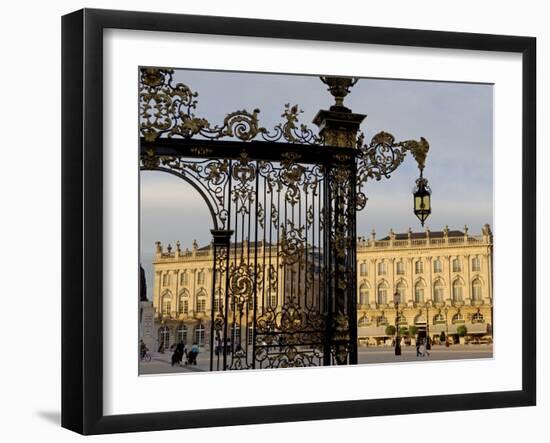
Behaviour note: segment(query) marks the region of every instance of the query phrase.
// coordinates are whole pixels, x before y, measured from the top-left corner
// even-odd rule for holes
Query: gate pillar
[[[327,293],[325,310],[326,320],[326,335],[324,355],[324,365],[330,365],[333,358],[338,365],[357,363],[356,240],[356,146],[358,128],[367,115],[354,113],[343,105],[344,98],[358,79],[341,77],[320,77],[336,100],[335,104],[327,110],[319,110],[313,121],[320,129],[319,133],[324,140],[325,145],[342,148],[342,154],[335,154],[333,163],[328,167],[325,184],[326,188],[325,219],[327,228],[325,232],[325,267],[328,271],[325,285]]]
[[[225,370],[227,365],[226,354],[227,323],[229,303],[228,299],[227,284],[229,261],[229,254],[230,240],[234,230],[228,230],[212,229],[211,232],[213,236],[213,270],[212,283],[211,306],[210,343],[210,371],[217,370]]]

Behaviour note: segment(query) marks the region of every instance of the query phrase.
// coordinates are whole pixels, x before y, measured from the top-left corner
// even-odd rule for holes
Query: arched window
[[[397,283],[396,288],[396,292],[398,293],[399,297],[399,303],[406,303],[406,288],[405,284],[401,281]]]
[[[419,280],[415,285],[415,302],[420,303],[424,302],[425,283],[421,280]]]
[[[434,273],[441,273],[442,271],[442,263],[440,259],[435,259],[433,263]]]
[[[434,284],[434,301],[437,302],[444,302],[444,288],[442,283],[441,280],[437,280]]]
[[[201,324],[203,323],[199,323],[195,328],[195,335],[194,340],[195,342],[199,347],[204,346],[205,334],[205,327]]]
[[[462,301],[462,293],[463,285],[461,280],[459,279],[458,279],[453,282],[452,287],[452,295],[453,301],[459,302]]]
[[[481,270],[481,266],[480,259],[477,257],[476,257],[472,259],[472,271],[474,272],[478,272]]]
[[[452,264],[453,272],[461,272],[461,263],[459,259],[458,258],[454,258],[456,259],[453,259]]]
[[[163,315],[169,315],[171,311],[171,300],[172,298],[170,292],[166,291],[163,295],[161,299],[161,311]]]
[[[383,282],[378,285],[377,296],[377,303],[382,304],[386,304],[387,302],[387,293],[388,285],[384,282]]]
[[[170,336],[169,328],[166,326],[162,326],[164,327],[159,328],[158,335],[159,346],[163,346],[165,349],[169,348]]]
[[[422,315],[424,314],[420,314],[415,317],[414,322],[415,325],[422,325],[426,324],[426,318]]]
[[[367,285],[366,284],[362,284],[364,285],[361,285],[360,290],[359,304],[362,305],[368,305],[369,301],[369,290]]]
[[[206,303],[207,295],[205,290],[201,289],[197,294],[196,307],[196,312],[205,313],[206,311]]]
[[[419,260],[415,262],[415,273],[418,274],[422,274],[423,272],[423,262]]]
[[[179,343],[181,342],[185,345],[187,342],[187,326],[182,324],[183,325],[178,326],[177,330],[176,331],[176,342]]]
[[[197,274],[197,284],[202,285],[205,283],[205,272],[201,270]]]
[[[482,300],[482,285],[480,280],[476,278],[472,283],[472,299],[478,301]]]
[[[388,324],[388,321],[386,317],[384,316],[380,316],[378,317],[377,318],[377,325],[380,326],[384,326]]]
[[[360,275],[362,276],[366,276],[368,275],[368,271],[367,264],[366,262],[362,262],[360,265]]]
[[[403,326],[407,326],[408,324],[408,322],[405,316],[401,315],[399,317],[398,315],[397,321],[398,325]]]
[[[464,322],[464,319],[462,314],[460,313],[455,313],[457,314],[453,315],[452,320],[453,323],[457,323]]]
[[[363,315],[358,321],[358,326],[364,326],[368,325],[369,321],[369,318],[365,315]]]
[[[433,318],[433,323],[436,324],[440,324],[445,323],[445,316],[441,313],[437,313]]]
[[[484,321],[484,316],[479,311],[472,316],[472,323],[483,323]]]
[[[187,271],[183,271],[180,275],[180,285],[185,286],[183,285],[188,285],[188,275]]]
[[[402,275],[405,274],[405,266],[404,262],[400,260],[400,261],[397,262],[396,267],[396,272],[398,275]]]
[[[181,291],[178,298],[178,314],[186,314],[188,313],[189,301],[189,294],[187,290],[186,289],[182,291]]]

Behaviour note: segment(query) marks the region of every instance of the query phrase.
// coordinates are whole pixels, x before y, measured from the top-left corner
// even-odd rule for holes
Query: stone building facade
[[[492,260],[493,238],[489,225],[485,225],[480,235],[471,236],[466,226],[462,231],[445,229],[438,231],[395,233],[391,231],[386,238],[377,239],[374,231],[369,238],[359,237],[357,241],[357,292],[358,338],[361,345],[381,344],[393,338],[387,335],[386,326],[399,324],[400,330],[417,328],[416,335],[427,336],[437,343],[442,332],[458,342],[457,329],[460,325],[466,326],[468,338],[488,338],[492,331]],[[195,342],[202,346],[208,346],[209,342],[213,276],[213,245],[199,248],[195,241],[190,249],[182,250],[179,241],[174,249],[169,245],[165,248],[157,241],[154,263],[153,303],[158,341],[166,347],[181,340],[189,345]],[[394,294],[400,294],[397,309],[394,303]],[[214,311],[218,310],[221,299],[215,301]],[[281,287],[285,287],[290,283],[284,280]],[[263,249],[270,246],[260,245]]]

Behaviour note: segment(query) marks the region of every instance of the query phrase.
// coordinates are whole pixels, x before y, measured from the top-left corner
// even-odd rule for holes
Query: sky
[[[493,224],[493,85],[481,84],[361,78],[343,102],[356,113],[368,114],[361,126],[367,142],[379,131],[391,132],[397,141],[426,138],[430,145],[424,176],[428,178],[432,193],[432,212],[425,225],[433,231],[441,230],[446,224],[451,229],[461,229],[467,224],[470,234],[479,234],[484,223]],[[286,103],[297,104],[304,111],[300,116],[300,121],[316,131],[317,127],[311,123],[318,110],[330,108],[334,100],[318,76],[224,72],[217,71],[176,70],[174,81],[184,83],[199,94],[195,116],[207,118],[212,125],[221,124],[225,115],[233,111],[260,109],[259,124],[269,130],[282,121],[281,115]],[[148,282],[152,282],[151,262],[157,239],[165,246],[180,241],[183,249],[190,247],[195,238],[201,247],[211,241],[212,218],[200,195],[186,182],[170,174],[156,171],[141,171],[140,176],[140,238],[141,258]],[[378,238],[385,237],[391,228],[396,232],[406,232],[409,227],[414,231],[424,231],[412,210],[412,190],[419,171],[412,156],[408,155],[403,164],[388,179],[367,183],[365,191],[369,201],[357,218],[357,231],[359,236],[369,236],[373,228]],[[152,284],[148,284],[148,297],[150,300]]]

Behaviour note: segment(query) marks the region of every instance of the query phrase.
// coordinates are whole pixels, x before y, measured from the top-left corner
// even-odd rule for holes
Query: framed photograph
[[[62,426],[83,434],[94,434],[536,405],[535,263],[536,257],[535,72],[536,42],[535,38],[232,18],[84,9],[62,17],[63,190],[62,397]]]

